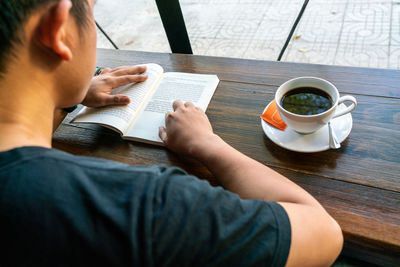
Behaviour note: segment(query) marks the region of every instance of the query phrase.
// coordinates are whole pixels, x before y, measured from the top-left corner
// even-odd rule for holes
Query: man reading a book
[[[210,265],[231,266],[297,266],[330,265],[340,252],[343,241],[341,230],[336,222],[312,196],[285,177],[235,150],[214,133],[205,113],[190,103],[175,101],[173,107],[174,111],[166,114],[166,127],[160,128],[159,134],[168,149],[174,152],[196,158],[205,164],[214,175],[221,186],[213,187],[207,182],[186,174],[182,169],[159,166],[134,166],[93,158],[76,156],[51,148],[51,135],[62,109],[82,103],[89,106],[125,104],[129,101],[126,97],[110,95],[111,89],[127,83],[145,81],[144,67],[123,67],[107,71],[93,79],[96,51],[96,34],[93,14],[94,0],[0,0],[0,208],[1,266],[165,266],[206,266]]]

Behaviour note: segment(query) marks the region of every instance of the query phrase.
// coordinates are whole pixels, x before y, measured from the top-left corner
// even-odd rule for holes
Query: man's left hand
[[[107,68],[102,71],[100,75],[93,77],[89,88],[86,96],[82,103],[84,105],[90,107],[97,107],[111,105],[125,105],[130,103],[129,97],[124,95],[118,94],[111,94],[112,89],[131,83],[144,81],[147,79],[147,75],[142,74],[146,71],[146,66],[124,66],[112,69]]]

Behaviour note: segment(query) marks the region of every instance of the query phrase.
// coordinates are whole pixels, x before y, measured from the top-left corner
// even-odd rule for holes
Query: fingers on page
[[[195,108],[195,105],[191,102],[187,102],[183,105],[188,108],[190,107],[191,108]]]
[[[143,65],[138,65],[133,67],[135,68],[132,70],[132,72],[137,73],[142,73],[146,72],[147,68],[147,66]]]
[[[115,74],[116,73],[121,70],[123,70],[128,68],[131,66],[118,66],[120,67],[113,68],[111,71],[111,73]]]
[[[117,104],[129,104],[130,102],[130,98],[128,96],[122,95],[114,95],[114,103]]]
[[[175,100],[173,103],[173,110],[175,111],[179,108],[183,107],[184,105],[182,101],[180,100]]]
[[[165,115],[165,120],[168,121],[166,120],[173,116],[173,112],[167,112]]]
[[[112,85],[114,88],[117,87],[125,85],[130,83],[146,81],[147,77],[146,75],[124,75],[126,76],[115,77]]]
[[[129,97],[122,95],[113,95],[103,94],[99,97],[98,101],[98,105],[97,106],[117,105],[124,105],[129,104],[130,100]]]
[[[146,66],[125,66],[123,67],[117,68],[113,70],[113,75],[117,76],[128,75],[133,75],[140,74],[145,72],[147,68]]]
[[[161,126],[159,128],[159,136],[161,140],[162,140],[165,144],[167,140],[167,135],[165,127]]]
[[[112,71],[111,70],[110,68],[104,68],[103,70],[102,68],[99,74],[99,75],[102,74],[106,74]]]

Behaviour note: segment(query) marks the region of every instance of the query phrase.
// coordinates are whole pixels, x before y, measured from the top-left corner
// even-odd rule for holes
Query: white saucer
[[[330,149],[329,144],[329,138],[328,125],[323,126],[322,128],[312,134],[304,135],[297,133],[288,126],[284,131],[278,129],[261,119],[261,124],[264,132],[268,138],[276,144],[286,149],[298,152],[305,152],[307,153],[324,151]],[[331,125],[340,143],[346,139],[350,133],[352,128],[352,118],[351,113],[347,113],[347,114],[334,119],[331,121]],[[341,104],[336,108],[341,109],[346,108],[345,104]],[[264,113],[269,105],[264,109]]]

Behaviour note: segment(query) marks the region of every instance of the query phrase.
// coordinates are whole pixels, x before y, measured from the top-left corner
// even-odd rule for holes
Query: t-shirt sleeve
[[[194,266],[284,266],[288,257],[291,236],[290,223],[285,210],[277,203],[258,200],[244,200],[235,194],[218,187],[213,187],[207,182],[191,176],[175,174],[173,169],[168,169],[163,174],[154,192],[152,223],[152,252],[155,265]]]

